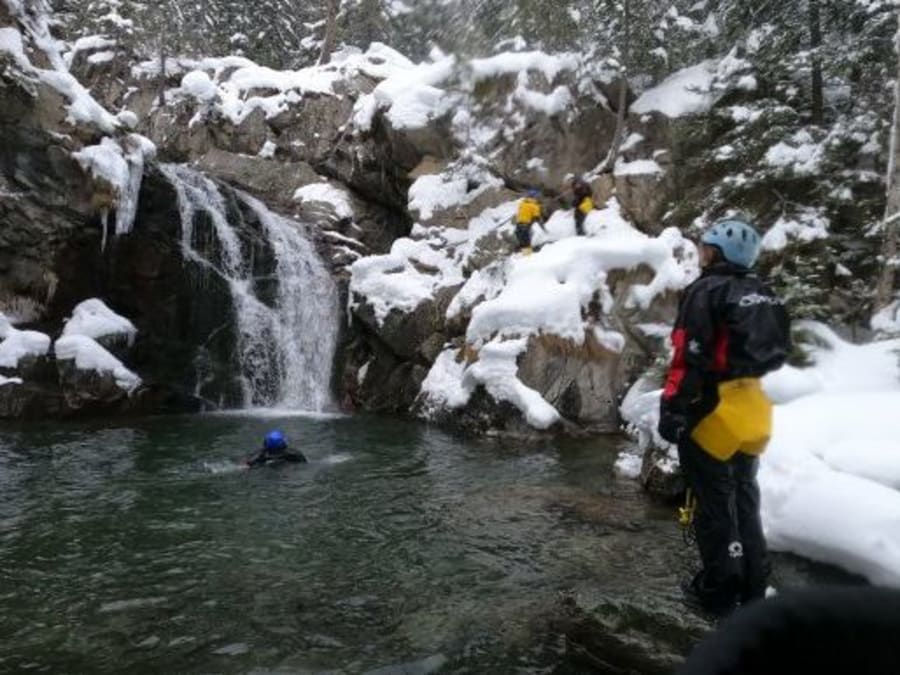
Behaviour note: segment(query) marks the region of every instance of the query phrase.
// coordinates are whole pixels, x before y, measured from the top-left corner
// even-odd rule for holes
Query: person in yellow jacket
[[[520,200],[516,217],[516,234],[520,252],[530,256],[532,252],[532,228],[536,222],[545,230],[543,209],[539,199],[540,193],[533,189],[526,192],[526,197]]]
[[[790,351],[790,323],[783,302],[751,270],[759,253],[761,240],[755,228],[743,218],[728,218],[717,223],[702,235],[700,246],[702,275],[684,291],[672,335],[673,357],[660,403],[659,435],[677,445],[682,473],[697,502],[694,518],[694,529],[703,568],[683,589],[690,600],[715,613],[726,613],[738,605],[764,596],[768,566],[765,541],[760,520],[760,493],[756,478],[758,459],[771,435],[772,407],[759,382],[762,376],[782,366]]]
[[[571,186],[574,199],[575,213],[575,227],[576,235],[581,236],[585,235],[584,225],[587,216],[595,207],[593,199],[593,192],[589,183],[582,178],[577,177],[572,180]]]

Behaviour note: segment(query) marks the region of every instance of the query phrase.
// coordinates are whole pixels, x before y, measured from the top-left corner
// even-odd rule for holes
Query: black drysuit
[[[271,450],[261,449],[255,456],[247,461],[247,465],[251,467],[273,463],[281,463],[285,462],[292,463],[304,463],[308,461],[302,453],[285,450]]]
[[[692,588],[709,609],[719,611],[764,595],[767,567],[765,542],[759,513],[760,495],[757,480],[758,458],[739,452],[726,462],[715,458],[692,440],[690,431],[718,405],[718,384],[740,378],[757,378],[783,365],[790,351],[789,320],[782,301],[748,269],[722,261],[706,268],[700,278],[684,291],[672,337],[674,354],[661,402],[659,432],[666,440],[678,444],[679,459],[687,482],[698,500],[694,526],[703,567]]]

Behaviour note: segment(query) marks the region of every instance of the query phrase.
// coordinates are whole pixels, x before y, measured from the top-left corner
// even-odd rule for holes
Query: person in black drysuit
[[[684,291],[672,336],[674,352],[660,406],[659,434],[666,440],[677,444],[680,463],[687,483],[697,500],[694,528],[702,564],[700,572],[683,587],[688,600],[717,615],[765,595],[768,561],[760,514],[760,493],[757,481],[758,457],[739,450],[726,459],[716,457],[691,438],[697,425],[718,408],[723,383],[738,380],[748,381],[759,389],[758,378],[784,364],[790,350],[790,324],[783,303],[750,269],[759,254],[760,236],[750,224],[737,218],[718,222],[701,239],[702,276]],[[771,407],[769,403],[768,418],[759,424],[771,423]]]
[[[258,466],[273,463],[282,463],[286,462],[295,463],[304,463],[308,461],[303,454],[299,452],[289,450],[286,438],[282,432],[276,430],[268,433],[263,440],[263,447],[258,451],[256,455],[246,461],[246,464],[250,467]]]
[[[574,206],[575,231],[577,236],[585,236],[585,231],[584,226],[587,215],[594,209],[593,195],[593,191],[590,184],[582,178],[577,177],[572,179],[571,184],[573,196]]]
[[[677,675],[772,675],[778,673],[829,675],[886,675],[900,673],[900,649],[897,645],[897,632],[900,625],[900,590],[874,587],[821,587],[786,593],[735,612],[693,650],[686,663],[677,670]]]

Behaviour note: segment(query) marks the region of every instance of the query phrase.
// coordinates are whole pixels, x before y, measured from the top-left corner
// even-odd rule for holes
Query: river
[[[530,443],[466,440],[414,423],[376,417],[263,417],[247,414],[143,419],[110,425],[75,423],[20,427],[0,435],[0,670],[7,672],[231,672],[277,673],[582,672],[566,658],[563,635],[554,633],[552,615],[561,595],[585,588],[637,598],[651,597],[678,604],[676,586],[693,559],[681,541],[670,509],[647,500],[632,482],[615,477],[612,467],[619,439]],[[310,459],[309,464],[245,470],[238,460],[256,447],[266,429],[280,427]]]

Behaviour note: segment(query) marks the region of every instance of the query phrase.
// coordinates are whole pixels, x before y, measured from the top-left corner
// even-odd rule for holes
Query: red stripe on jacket
[[[670,399],[676,395],[686,374],[686,365],[684,356],[684,352],[686,339],[686,331],[682,328],[678,328],[673,331],[671,339],[674,350],[673,357],[669,370],[663,393],[663,399]]]

